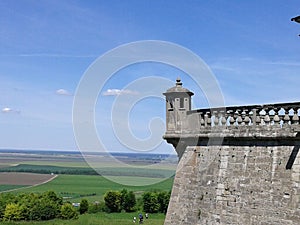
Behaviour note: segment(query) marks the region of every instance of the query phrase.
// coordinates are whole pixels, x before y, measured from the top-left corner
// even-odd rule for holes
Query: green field
[[[25,161],[23,162],[18,163],[21,164],[25,164],[34,165],[47,166],[47,165],[63,167],[76,167],[85,168],[90,166],[84,161],[69,161],[65,162],[59,161]]]
[[[7,225],[27,225],[31,224],[36,225],[54,225],[52,224],[59,225],[130,225],[134,224],[133,221],[132,220],[134,216],[138,217],[138,213],[137,212],[135,213],[114,213],[110,214],[104,213],[91,214],[81,215],[78,220],[59,220],[57,219],[48,221],[40,222],[3,222],[0,224]],[[148,220],[144,220],[143,224],[148,225],[163,225],[165,216],[164,214],[150,214],[149,218]],[[138,224],[138,222],[136,223],[135,224]]]
[[[27,172],[31,173],[52,174],[50,173],[59,174],[66,174],[89,175],[98,175],[98,173],[104,176],[125,176],[155,178],[166,178],[174,175],[174,169],[148,168],[143,168],[142,166],[138,167],[118,167],[119,164],[113,164],[109,167],[105,167],[97,168],[97,171],[89,167],[80,166],[76,168],[73,163],[70,167],[65,166],[49,165],[43,165],[21,164],[17,164],[19,165],[4,167],[0,168],[0,172]]]
[[[173,183],[173,178],[166,179],[165,181],[153,185],[147,186],[125,186],[111,181],[101,176],[85,175],[60,175],[50,182],[45,184],[15,191],[13,191],[17,193],[28,192],[37,192],[39,193],[51,190],[64,197],[67,197],[71,202],[75,202],[81,200],[79,199],[85,198],[91,201],[101,201],[105,193],[109,190],[120,190],[124,188],[134,191],[138,195],[144,191],[153,190],[163,190],[167,191],[171,190]],[[146,181],[153,178],[144,178],[138,178]],[[125,179],[124,177],[120,177],[120,179]]]
[[[2,192],[6,191],[20,188],[25,187],[27,187],[27,185],[0,185],[0,192]]]
[[[0,164],[0,172],[27,172],[48,174],[53,173],[58,175],[55,179],[47,183],[36,186],[6,185],[0,185],[0,192],[9,190],[13,193],[19,194],[24,192],[29,193],[42,193],[48,191],[54,191],[66,201],[75,202],[80,202],[83,198],[92,203],[96,201],[102,202],[104,194],[110,190],[114,190],[119,191],[125,188],[129,191],[133,191],[138,199],[145,191],[170,191],[172,188],[176,163],[169,161],[162,163],[156,159],[140,157],[124,158],[125,161],[121,163],[101,157],[101,162],[95,166],[103,176],[98,175],[83,159],[78,156],[58,155],[52,155],[46,156],[42,153],[37,154],[22,155],[15,157],[15,154],[6,156],[2,160]],[[112,213],[110,214],[102,212],[103,213],[80,215],[78,220],[63,220],[57,219],[49,221],[37,222],[0,222],[4,225],[11,225],[15,224],[24,225],[34,224],[39,225],[95,225],[125,225],[134,224],[132,220],[134,216],[138,217],[139,212],[129,213]],[[163,214],[152,214],[148,220],[145,220],[144,224],[153,225],[162,225],[166,216]],[[152,185],[136,186],[134,185],[148,184],[155,183]],[[131,186],[122,185],[122,183],[129,183]],[[21,188],[16,191],[11,189]]]

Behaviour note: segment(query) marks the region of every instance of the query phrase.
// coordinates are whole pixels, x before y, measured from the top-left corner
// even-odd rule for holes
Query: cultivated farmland
[[[0,150],[0,192],[9,191],[16,194],[29,193],[42,193],[48,191],[53,191],[59,196],[63,197],[64,202],[78,203],[83,199],[87,199],[90,204],[104,201],[103,197],[106,192],[112,190],[119,191],[125,188],[129,191],[133,191],[137,198],[140,199],[143,193],[149,191],[170,191],[173,184],[173,177],[177,162],[177,158],[169,158],[163,155],[129,154],[118,153],[113,156],[119,160],[112,160],[99,154],[93,155],[97,163],[95,168],[97,172],[87,164],[80,154],[75,152],[51,152],[21,151]],[[83,224],[96,225],[106,224],[113,225],[120,224],[125,225],[133,223],[132,218],[137,215],[142,209],[139,199],[138,207],[136,212],[132,213],[103,213],[80,215],[78,220],[66,221],[58,219],[42,222],[32,222],[29,224],[44,225],[48,225],[53,224],[58,225],[62,224],[79,225]],[[143,224],[154,225],[163,225],[165,214],[154,214]],[[12,224],[17,224],[24,225],[29,223],[23,222],[15,222]],[[1,224],[9,225],[13,223],[1,221]]]
[[[166,179],[165,181],[153,185],[147,186],[125,186],[111,181],[101,176],[83,175],[58,175],[58,177],[50,182],[46,183],[45,184],[15,191],[19,193],[24,192],[31,192],[40,193],[51,190],[55,191],[58,194],[72,202],[78,202],[81,198],[85,198],[91,201],[102,201],[104,193],[110,190],[120,190],[124,188],[134,191],[138,196],[145,191],[156,190],[167,191],[171,190],[173,182],[173,178]],[[152,179],[150,178],[140,178],[143,179]],[[120,177],[120,179],[124,179],[124,177]]]
[[[55,175],[47,174],[43,174],[23,173],[10,173],[2,172],[4,173],[0,173],[0,185],[35,185],[47,182],[55,177]]]

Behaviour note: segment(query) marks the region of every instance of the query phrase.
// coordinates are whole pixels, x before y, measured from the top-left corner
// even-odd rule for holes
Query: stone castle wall
[[[238,224],[245,225],[249,224],[274,225],[279,225],[300,224],[300,158],[297,154],[300,147],[290,146],[243,146],[235,145],[223,146],[188,146],[185,151],[179,163],[175,179],[168,211],[164,225],[177,225],[184,224],[188,225],[205,224],[209,224],[213,225],[220,224]]]
[[[166,219],[164,225],[215,225],[219,224],[234,225],[283,225],[300,224],[300,155],[299,151],[300,143],[300,102],[259,105],[251,105],[211,108],[191,110],[191,97],[193,93],[187,89],[183,88],[180,79],[177,79],[176,86],[167,90],[164,94],[166,98],[166,130],[164,138],[167,142],[173,145],[180,159],[176,174]]]

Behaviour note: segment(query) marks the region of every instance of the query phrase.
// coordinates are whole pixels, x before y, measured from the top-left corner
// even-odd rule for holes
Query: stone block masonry
[[[291,169],[286,169],[289,160],[294,147],[292,146],[250,146],[188,146],[181,159],[177,170],[166,220],[164,225],[187,224],[191,225],[202,224],[239,224],[243,225],[250,224],[262,224],[277,225],[300,224],[300,191],[299,187],[300,183],[300,161],[298,156]]]
[[[193,93],[181,87],[182,83],[178,79],[175,87],[170,89],[165,93],[167,101],[167,128],[164,138],[174,146],[180,158],[175,178],[168,210],[164,225],[193,225],[200,224],[214,225],[218,224],[263,225],[279,225],[300,224],[300,136],[299,113],[300,103],[288,103],[263,105],[241,106],[221,108],[191,110],[191,97]]]

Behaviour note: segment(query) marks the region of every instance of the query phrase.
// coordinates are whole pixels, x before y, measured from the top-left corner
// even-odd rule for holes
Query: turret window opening
[[[184,98],[180,98],[180,108],[184,108]]]
[[[173,110],[173,105],[171,100],[167,100],[168,110]]]

